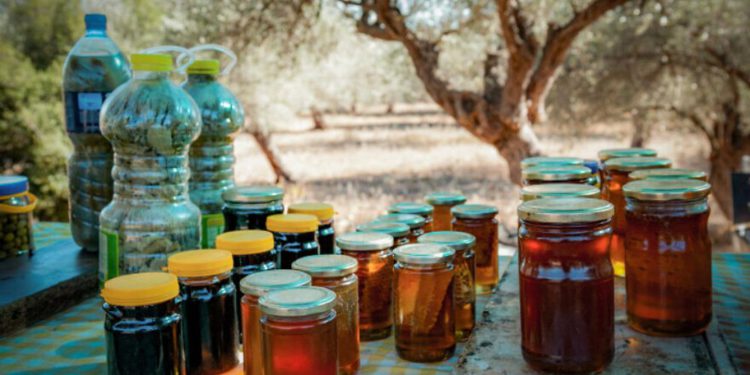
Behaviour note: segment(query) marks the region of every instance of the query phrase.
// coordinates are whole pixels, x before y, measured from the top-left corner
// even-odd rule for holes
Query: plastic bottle
[[[189,200],[188,189],[189,170],[188,165],[189,146],[198,137],[201,127],[199,109],[190,96],[168,78],[173,68],[172,56],[164,54],[139,53],[132,55],[134,77],[112,93],[102,107],[101,122],[102,133],[112,144],[114,152],[114,196],[112,202],[100,214],[100,280],[104,281],[121,274],[158,270],[167,265],[167,256],[179,251],[198,248],[200,244],[200,209]],[[178,47],[156,47],[151,52],[170,50],[188,51]]]
[[[72,236],[77,244],[88,251],[97,252],[99,243],[99,212],[112,200],[112,148],[108,140],[102,136],[99,126],[99,115],[102,104],[108,95],[119,86],[130,79],[130,68],[127,60],[112,40],[106,35],[106,17],[101,14],[87,14],[85,17],[86,33],[75,45],[67,57],[63,69],[63,96],[65,111],[66,128],[75,149],[68,162],[68,171],[70,195],[69,207]]]
[[[214,50],[227,54],[233,61],[221,72],[219,60],[196,60],[187,68],[188,78],[182,87],[197,102],[202,119],[202,128],[200,137],[190,148],[190,160],[191,178],[189,183],[191,200],[201,209],[202,219],[201,225],[202,239],[201,248],[215,248],[215,237],[224,232],[224,218],[222,212],[223,201],[222,193],[234,186],[234,171],[233,136],[244,123],[244,111],[236,97],[224,86],[218,82],[218,77],[228,72],[234,64],[236,58],[232,52],[220,46],[214,45],[204,45],[189,49],[194,53],[203,50]]]

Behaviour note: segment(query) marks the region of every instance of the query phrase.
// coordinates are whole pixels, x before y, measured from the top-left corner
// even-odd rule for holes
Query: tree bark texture
[[[283,165],[278,157],[276,152],[270,143],[270,136],[269,136],[258,130],[253,130],[249,132],[255,139],[259,147],[269,163],[275,175],[275,182],[278,183],[283,181],[290,182],[294,182],[289,173],[284,169]]]

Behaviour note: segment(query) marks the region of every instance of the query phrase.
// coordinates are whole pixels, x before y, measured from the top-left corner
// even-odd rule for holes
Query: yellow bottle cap
[[[126,275],[114,278],[105,282],[101,295],[106,302],[111,305],[122,306],[144,306],[156,304],[173,299],[179,294],[179,288],[176,276],[172,274],[161,272],[146,272]]]
[[[208,59],[206,60],[196,60],[188,67],[187,72],[189,74],[194,74],[217,75],[220,73],[220,61],[212,59]]]
[[[221,234],[216,237],[216,248],[229,251],[234,255],[248,255],[261,253],[269,251],[274,248],[274,242],[272,233],[261,230],[241,230],[237,231],[232,231]]]
[[[184,251],[168,257],[168,271],[173,274],[179,277],[200,277],[216,275],[233,270],[233,262],[232,253],[225,250],[207,249],[205,250],[196,250]]]
[[[167,72],[173,70],[173,63],[172,56],[165,54],[134,54],[130,57],[133,70],[140,71]]]
[[[298,233],[313,232],[318,229],[318,218],[315,216],[307,214],[278,214],[276,215],[272,215],[267,218],[266,225],[267,229],[273,232],[284,233]]]
[[[289,206],[288,211],[291,214],[307,214],[316,216],[320,221],[326,221],[331,219],[334,215],[334,209],[332,205],[324,203],[318,202],[305,202],[303,203],[296,203]]]

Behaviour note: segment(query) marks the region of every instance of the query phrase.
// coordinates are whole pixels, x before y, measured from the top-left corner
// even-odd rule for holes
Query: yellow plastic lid
[[[187,73],[190,74],[218,75],[220,72],[220,61],[213,59],[207,59],[205,60],[195,60],[187,69]]]
[[[111,305],[122,306],[142,306],[153,305],[173,299],[179,294],[179,286],[176,276],[172,274],[161,272],[148,272],[125,275],[114,278],[105,282],[101,295],[106,302]]]
[[[308,214],[316,216],[320,221],[326,221],[331,219],[334,215],[334,209],[332,205],[326,203],[318,202],[306,202],[302,203],[297,203],[293,204],[288,207],[288,212],[291,214]]]
[[[196,250],[184,251],[168,257],[168,271],[173,274],[179,277],[200,277],[216,275],[233,270],[233,262],[232,253],[226,250],[210,249],[205,250]]]
[[[268,217],[266,221],[266,227],[269,231],[281,233],[304,233],[317,231],[319,222],[319,220],[316,216],[308,214],[276,214]]]
[[[269,251],[274,248],[274,242],[272,233],[262,230],[241,230],[237,231],[232,231],[221,234],[216,237],[216,248],[229,251],[234,255],[248,255],[261,253]]]
[[[167,72],[173,70],[173,61],[172,56],[165,54],[134,54],[130,56],[133,70],[140,71]]]

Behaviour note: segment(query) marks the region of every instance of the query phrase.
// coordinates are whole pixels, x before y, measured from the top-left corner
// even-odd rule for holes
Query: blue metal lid
[[[591,169],[592,173],[596,173],[599,172],[600,166],[598,161],[596,160],[588,159],[584,159],[584,166],[585,166]]]
[[[84,20],[87,30],[106,30],[106,26],[107,22],[106,16],[103,14],[95,13],[91,13],[84,16]]]
[[[24,176],[12,175],[2,175],[0,178],[0,196],[5,196],[18,194],[26,192],[28,189],[28,178]]]

